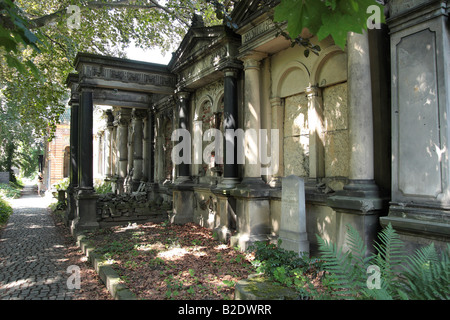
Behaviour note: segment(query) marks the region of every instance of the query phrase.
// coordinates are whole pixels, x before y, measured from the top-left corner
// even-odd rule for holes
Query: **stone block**
[[[328,132],[325,136],[325,177],[348,177],[349,171],[349,149],[348,130],[343,130],[341,131]]]
[[[287,250],[295,251],[300,255],[309,254],[309,243],[306,229],[307,227],[305,201],[305,187],[303,179],[293,175],[283,178],[282,183],[281,216],[280,228],[279,233],[279,238],[282,240],[281,247]]]
[[[305,94],[300,94],[285,99],[285,109],[284,132],[284,136],[292,136],[309,134],[308,119],[308,103],[307,98]]]
[[[304,135],[306,136],[286,137],[284,139],[284,175],[286,176],[292,174],[305,177],[309,175],[309,135]]]
[[[185,189],[173,189],[173,210],[169,217],[170,223],[177,224],[184,224],[189,222],[193,222],[194,214],[194,194],[193,190]]]
[[[328,87],[323,89],[323,98],[324,126],[326,131],[347,130],[348,128],[348,115],[347,92],[347,83],[343,83]]]

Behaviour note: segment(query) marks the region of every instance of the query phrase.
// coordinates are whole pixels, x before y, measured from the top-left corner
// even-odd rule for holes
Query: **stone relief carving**
[[[222,47],[214,51],[190,66],[181,72],[181,78],[184,82],[203,73],[207,73],[208,70],[215,69],[214,67],[217,67],[222,60],[226,58],[228,54],[228,50],[226,46],[222,46]]]
[[[175,86],[176,81],[175,76],[157,74],[131,71],[112,69],[114,68],[106,68],[102,66],[84,66],[83,71],[84,76],[91,78],[102,78],[106,80],[118,80],[124,82],[133,82],[141,84],[145,84],[161,86]]]

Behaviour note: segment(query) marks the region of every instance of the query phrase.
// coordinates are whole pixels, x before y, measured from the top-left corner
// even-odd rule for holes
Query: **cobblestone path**
[[[37,195],[37,189],[30,187],[25,187],[22,198],[10,200],[14,211],[10,218],[6,227],[0,234],[0,300],[70,300],[73,296],[73,290],[68,289],[67,281],[70,276],[66,271],[68,266],[64,258],[64,238],[58,234],[52,218],[47,209],[50,202],[49,196],[41,197]]]

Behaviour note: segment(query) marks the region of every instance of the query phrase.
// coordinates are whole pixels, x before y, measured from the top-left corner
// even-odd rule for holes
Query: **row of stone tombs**
[[[343,82],[323,89],[323,108],[324,112],[323,127],[325,155],[325,176],[330,190],[341,189],[348,171],[347,102],[347,84]],[[305,93],[301,93],[284,98],[283,141],[283,163],[282,168],[284,176],[295,175],[306,178],[309,174],[309,136],[308,113],[308,100]],[[131,192],[133,193],[101,195],[98,200],[98,214],[101,219],[114,219],[122,217],[146,217],[157,214],[167,214],[172,207],[172,198],[168,195],[157,195],[151,201],[146,192]],[[223,131],[223,103],[217,103],[217,110],[213,110],[212,104],[210,100],[200,105],[197,121],[202,121],[202,129],[216,128]],[[163,177],[156,177],[160,182],[173,180],[174,168],[171,159],[171,152],[173,144],[170,138],[172,131],[172,120],[168,118],[164,123],[163,168]],[[216,212],[217,204],[217,199],[212,195],[197,195],[196,206],[202,210],[212,213]],[[213,172],[210,164],[205,163],[198,168],[197,182],[203,176],[218,177]]]

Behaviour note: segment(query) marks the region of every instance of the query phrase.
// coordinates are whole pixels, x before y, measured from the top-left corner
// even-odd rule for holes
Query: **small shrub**
[[[11,182],[10,184],[0,184],[0,196],[3,196],[4,198],[15,199],[20,197],[21,195],[21,191],[22,187],[19,185],[15,184]]]
[[[65,178],[61,180],[60,180],[52,185],[57,191],[63,190],[67,190],[67,189],[69,186],[70,182],[69,178]]]
[[[292,251],[286,250],[280,247],[281,241],[279,238],[277,246],[277,244],[261,242],[257,242],[250,246],[249,250],[255,252],[255,259],[253,262],[257,272],[263,273],[270,277],[273,277],[277,271],[277,268],[283,267],[287,273],[291,273],[294,270],[301,269],[307,271],[309,271],[320,266],[320,261],[314,258],[310,259],[305,254],[301,257],[296,253]]]
[[[111,193],[112,191],[112,184],[109,182],[102,182],[104,183],[96,184],[95,183],[94,188],[96,192],[96,193],[101,194]]]
[[[8,202],[1,197],[0,198],[0,225],[6,224],[9,218],[13,211],[12,207],[10,206]]]
[[[313,277],[322,269],[322,262],[318,259],[314,258],[310,258],[306,255],[299,256],[296,252],[291,251],[280,248],[281,240],[278,240],[278,245],[272,243],[258,242],[254,243],[249,249],[255,253],[255,259],[252,263],[256,269],[257,272],[262,273],[270,280],[295,289],[301,297],[305,297],[309,295],[306,289],[310,284],[308,276]]]

